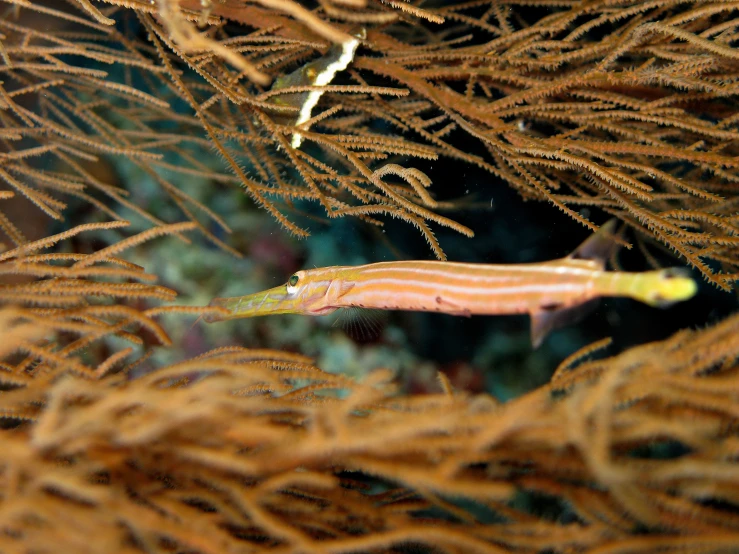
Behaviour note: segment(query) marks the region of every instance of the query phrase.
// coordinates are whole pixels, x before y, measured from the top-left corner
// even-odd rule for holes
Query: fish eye
[[[297,274],[293,274],[288,280],[288,285],[292,287],[294,287],[298,284],[299,278]]]

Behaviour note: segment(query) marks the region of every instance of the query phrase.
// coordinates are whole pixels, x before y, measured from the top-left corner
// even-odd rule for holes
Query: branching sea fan
[[[474,231],[453,219],[466,190],[425,163],[472,165],[489,176],[489,187],[512,186],[524,199],[546,201],[587,227],[614,215],[636,231],[636,244],[653,264],[655,248],[670,249],[716,286],[729,290],[739,274],[739,113],[738,7],[732,2],[666,1],[405,2],[393,0],[45,1],[7,0],[0,21],[0,241],[0,550],[11,552],[521,552],[657,553],[666,551],[731,552],[739,542],[739,470],[737,465],[739,317],[601,358],[598,342],[565,359],[547,384],[507,403],[457,390],[441,375],[438,393],[404,395],[389,371],[378,369],[360,380],[326,372],[301,353],[229,345],[190,356],[173,340],[161,315],[216,316],[219,309],[159,304],[177,299],[172,281],[128,260],[148,241],[190,243],[194,231],[237,256],[224,215],[192,191],[191,183],[218,191],[239,189],[293,235],[306,236],[307,221],[352,216],[371,226],[397,218],[418,229],[439,259],[446,255],[433,230],[443,225],[471,238]],[[154,183],[168,201],[147,202],[139,181]],[[154,354],[168,348],[180,361],[162,365]],[[304,217],[311,202],[321,210]]]

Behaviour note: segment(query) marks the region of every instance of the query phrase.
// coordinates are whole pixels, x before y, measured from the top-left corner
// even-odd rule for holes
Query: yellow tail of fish
[[[682,268],[670,268],[662,270],[651,271],[640,274],[635,288],[632,295],[634,298],[652,306],[665,307],[677,302],[687,300],[696,294],[698,287],[688,271]]]

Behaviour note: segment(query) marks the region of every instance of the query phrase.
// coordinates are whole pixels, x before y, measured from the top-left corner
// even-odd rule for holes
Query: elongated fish
[[[429,311],[462,316],[528,313],[531,317],[531,336],[534,347],[538,347],[550,331],[575,321],[590,301],[600,297],[628,297],[650,305],[661,307],[691,298],[698,290],[695,281],[681,267],[641,272],[605,271],[605,262],[616,245],[614,220],[605,225],[566,258],[540,263],[514,264],[485,264],[430,261],[404,261],[375,263],[357,266],[336,266],[300,271],[292,275],[284,285],[247,296],[214,299],[210,305],[226,308],[231,314],[225,317],[206,317],[206,321],[281,314],[325,315],[341,308],[355,307],[388,310]]]

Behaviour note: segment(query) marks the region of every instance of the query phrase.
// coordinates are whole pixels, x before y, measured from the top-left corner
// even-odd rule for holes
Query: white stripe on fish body
[[[419,279],[427,279],[435,276],[452,280],[501,282],[500,281],[536,273],[536,278],[540,279],[542,273],[580,277],[589,276],[601,270],[599,263],[589,260],[559,260],[555,262],[550,262],[515,265],[481,264],[430,261],[424,262],[409,262],[408,266],[404,266],[402,262],[382,262],[353,268],[360,271],[362,276],[383,273],[406,273],[414,275]]]
[[[485,287],[475,287],[451,286],[447,284],[418,283],[408,287],[405,280],[380,279],[369,282],[356,282],[353,288],[341,297],[340,307],[354,306],[379,309],[393,309],[415,311],[426,311],[453,312],[472,315],[489,315],[505,313],[529,313],[550,305],[576,305],[593,298],[594,281],[555,283],[543,284],[531,283],[520,285]],[[400,285],[405,286],[398,294],[389,291],[387,286]]]
[[[568,292],[585,288],[595,280],[590,278],[584,280],[561,282],[542,283],[510,280],[506,283],[489,286],[474,286],[444,282],[421,281],[410,284],[406,279],[378,278],[370,282],[362,281],[356,281],[350,294],[358,294],[375,289],[384,290],[386,295],[391,295],[396,291],[401,291],[397,294],[405,294],[409,291],[422,291],[431,295],[434,291],[443,292],[457,296],[482,296],[495,297],[516,294],[520,295],[562,291]],[[398,287],[392,291],[391,287]]]
[[[402,285],[404,281],[410,287],[428,283],[440,286],[458,287],[461,289],[503,287],[507,284],[516,284],[537,283],[543,286],[553,283],[570,282],[584,283],[593,279],[602,272],[595,264],[588,268],[550,265],[546,267],[532,266],[512,269],[501,266],[492,266],[478,267],[476,272],[467,272],[463,265],[452,269],[446,264],[433,269],[425,268],[416,269],[392,267],[376,268],[365,266],[369,269],[360,268],[356,275],[357,282],[381,282],[386,281],[394,285]]]

